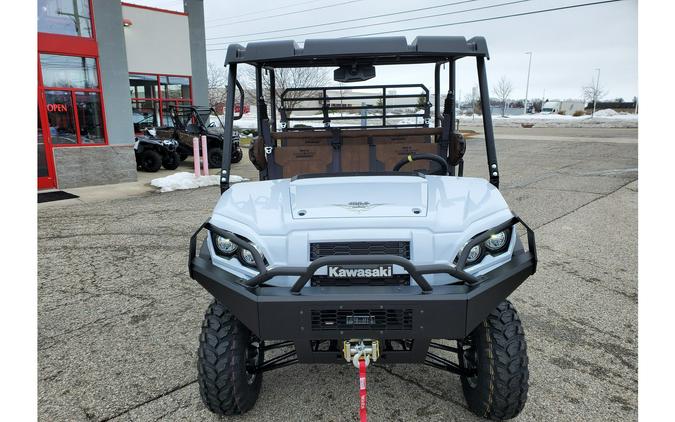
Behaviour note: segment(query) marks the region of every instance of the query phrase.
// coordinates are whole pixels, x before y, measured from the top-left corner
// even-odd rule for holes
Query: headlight
[[[253,253],[244,247],[240,247],[235,243],[226,237],[219,235],[212,231],[211,236],[215,251],[221,257],[229,259],[236,257],[241,264],[246,266],[256,268],[256,262]],[[247,242],[254,248],[258,250],[257,246],[244,237],[231,233],[235,236],[243,241]],[[261,253],[264,265],[269,265],[266,259]]]
[[[506,245],[507,241],[507,235],[505,231],[500,232],[493,235],[488,239],[484,243],[488,250],[493,251],[497,251],[501,249]]]
[[[242,249],[240,252],[240,256],[243,264],[246,265],[251,266],[255,266],[255,260],[253,255],[250,251],[246,249]]]
[[[468,263],[472,263],[476,262],[481,255],[481,247],[480,245],[476,245],[470,249],[469,253],[467,256],[466,262]]]
[[[494,234],[487,239],[471,248],[466,258],[465,265],[469,266],[477,264],[482,261],[485,256],[489,255],[496,256],[505,253],[508,249],[509,241],[511,237],[511,228],[510,228]],[[459,257],[466,246],[466,243],[455,258],[454,263],[458,262]],[[478,236],[481,234],[474,236],[474,239]]]
[[[231,255],[235,253],[238,247],[235,243],[228,239],[219,235],[214,236],[216,240],[215,244],[217,249],[222,253],[226,255]]]

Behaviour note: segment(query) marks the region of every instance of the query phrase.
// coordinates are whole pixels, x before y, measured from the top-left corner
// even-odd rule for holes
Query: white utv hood
[[[367,217],[372,218],[405,217],[427,214],[428,184],[427,180],[420,177],[370,177],[342,177],[312,178],[292,181],[289,186],[292,216],[296,219],[338,218],[352,218]]]
[[[484,179],[463,177],[433,176],[388,175],[384,176],[350,176],[289,179],[241,183],[234,185],[222,195],[215,208],[211,222],[221,228],[237,232],[244,236],[285,236],[295,231],[393,228],[423,228],[435,233],[464,232],[473,223],[486,218],[495,221],[495,225],[504,221],[512,215],[499,191]]]

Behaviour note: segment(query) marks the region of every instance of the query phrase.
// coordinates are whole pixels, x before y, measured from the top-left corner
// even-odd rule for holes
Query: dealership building
[[[38,0],[38,189],[64,188],[136,181],[136,166],[133,148],[135,134],[147,127],[171,124],[167,110],[172,104],[208,104],[203,0],[185,0],[182,11],[165,10],[111,0]]]

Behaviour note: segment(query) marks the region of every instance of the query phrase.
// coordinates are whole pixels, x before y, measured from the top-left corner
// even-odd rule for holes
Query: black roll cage
[[[382,124],[365,126],[360,125],[340,126],[340,129],[365,129],[397,127],[429,127],[431,107],[429,89],[422,84],[397,84],[393,85],[371,85],[287,88],[282,93],[279,98],[280,106],[278,110],[280,114],[281,131],[291,131],[316,130],[316,127],[290,127],[292,122],[304,122],[321,121],[328,129],[332,120],[380,120]],[[411,118],[409,117],[422,118],[421,123],[388,125],[388,118]],[[394,109],[407,109],[420,107],[419,103],[410,103],[414,99],[423,99],[422,113],[390,113]],[[337,108],[337,103],[333,104],[332,100],[340,101],[365,100],[377,100],[379,104],[341,105]],[[359,117],[351,116],[329,116],[329,112],[337,110],[354,110],[362,112]],[[355,91],[366,90],[364,94],[347,96],[330,96],[329,91]],[[418,88],[420,92],[416,94],[391,94],[390,89]],[[313,116],[295,117],[291,114],[298,111],[321,111],[323,115]],[[293,97],[292,94],[297,92],[316,92],[321,94],[314,96]],[[411,99],[405,104],[388,103],[389,99]],[[302,103],[316,101],[323,106],[317,107],[306,107]],[[301,103],[300,107],[286,107],[286,103]],[[370,114],[371,109],[376,114]],[[378,91],[377,95],[371,92]]]
[[[378,66],[413,63],[417,64],[434,63],[434,127],[441,127],[442,120],[446,120],[450,134],[455,131],[456,61],[467,56],[476,59],[489,179],[492,185],[499,188],[499,174],[492,122],[485,60],[489,58],[485,41],[481,36],[466,40],[462,37],[417,37],[411,45],[394,52],[400,46],[398,37],[384,38],[356,38],[341,40],[306,40],[304,50],[291,41],[277,41],[269,43],[249,43],[246,48],[236,44],[229,46],[225,64],[228,68],[228,76],[224,122],[224,138],[228,143],[232,136],[236,87],[240,85],[237,80],[237,65],[241,62],[255,67],[257,119],[258,133],[269,132],[270,127],[263,122],[269,119],[273,131],[277,131],[277,102],[275,86],[275,69],[294,67],[336,67],[345,63],[366,63]],[[220,182],[221,193],[229,189],[231,158],[230,148],[223,148],[223,152]],[[449,88],[445,105],[441,114],[440,97],[441,67],[448,65]],[[263,93],[262,70],[269,72],[270,104],[266,105]],[[317,46],[325,49],[314,54]],[[354,46],[364,46],[361,51]],[[249,58],[246,51],[251,49]]]
[[[208,127],[209,121],[205,122],[202,117],[202,113],[208,113],[209,118],[212,113],[216,117],[222,127],[225,128],[225,125],[216,112],[214,108],[205,106],[185,105],[170,105],[169,110],[175,127],[182,130],[186,129],[186,121],[193,118],[197,120],[200,126],[205,129]],[[183,118],[187,116],[187,120]]]

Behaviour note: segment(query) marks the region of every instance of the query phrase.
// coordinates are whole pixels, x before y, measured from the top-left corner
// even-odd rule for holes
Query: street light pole
[[[527,77],[526,92],[524,107],[524,111],[523,114],[525,115],[527,112],[528,97],[529,89],[530,72],[531,68],[532,52],[526,52],[525,54],[529,54],[528,71]]]
[[[593,117],[596,111],[596,105],[599,87],[600,72],[600,68],[596,68],[597,72],[598,72],[596,80],[596,85],[594,93],[593,102],[593,108],[592,117]]]

